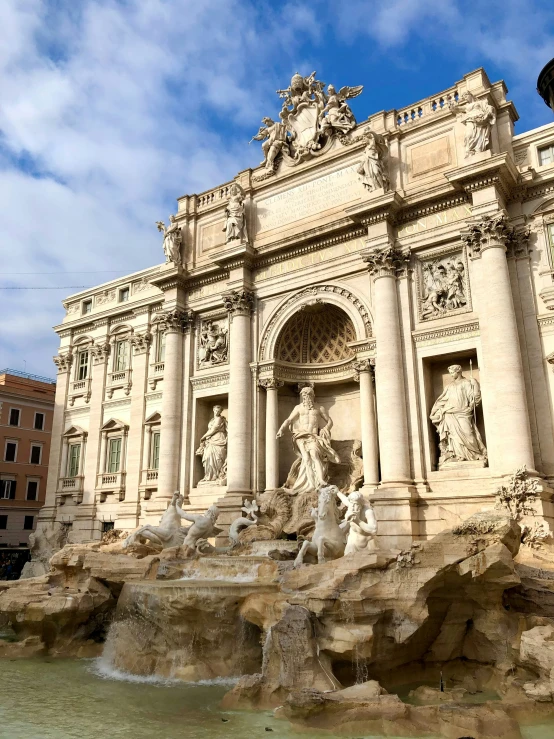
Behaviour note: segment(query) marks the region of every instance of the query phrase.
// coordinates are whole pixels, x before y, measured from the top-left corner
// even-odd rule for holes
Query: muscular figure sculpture
[[[296,406],[277,432],[277,438],[281,437],[287,427],[292,433],[292,437],[297,457],[291,468],[285,487],[295,494],[304,492],[315,491],[328,482],[328,461],[339,463],[340,459],[330,443],[331,435],[332,421],[324,408],[315,406],[315,397],[314,390],[310,387],[304,387],[300,392],[301,403]]]
[[[215,523],[219,515],[219,509],[214,505],[210,506],[205,514],[194,514],[183,511],[177,502],[176,510],[180,517],[193,523],[187,531],[183,544],[184,547],[194,548],[199,539],[206,539],[212,536],[215,532]]]

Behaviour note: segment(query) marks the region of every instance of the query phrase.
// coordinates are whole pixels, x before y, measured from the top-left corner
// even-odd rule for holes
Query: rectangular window
[[[115,347],[115,352],[114,371],[123,371],[126,369],[127,359],[127,343],[125,340],[116,342]]]
[[[30,515],[32,516],[25,516],[24,519],[24,527],[23,525],[24,530],[32,530],[34,526],[34,516]]]
[[[37,430],[43,430],[44,428],[44,421],[45,417],[43,413],[36,412],[35,414],[34,425],[34,429]]]
[[[28,480],[27,484],[27,488],[26,499],[32,501],[36,501],[38,498],[38,489],[39,483],[35,480]]]
[[[0,529],[4,529],[3,530],[7,529],[7,524],[8,516],[6,515],[0,515]]]
[[[155,432],[152,436],[152,442],[151,465],[151,469],[158,469],[159,467],[160,438],[160,432]]]
[[[127,302],[129,299],[129,289],[127,286],[126,288],[122,288],[119,292],[119,302]]]
[[[84,380],[88,377],[89,359],[89,354],[88,350],[85,350],[78,353],[77,380]]]
[[[159,362],[164,362],[165,356],[165,333],[159,333],[158,336],[157,350],[157,354],[156,361]]]
[[[539,159],[539,163],[541,167],[548,164],[554,163],[554,144],[538,149]]]
[[[16,485],[16,480],[10,479],[0,479],[0,499],[15,499]]]
[[[106,533],[114,529],[114,522],[109,521],[105,521],[103,522],[102,523],[102,533]]]
[[[20,410],[15,408],[11,408],[10,410],[9,423],[10,426],[19,426],[20,422]]]
[[[30,463],[37,465],[41,464],[42,446],[32,444],[31,447]]]
[[[111,473],[115,473],[119,472],[120,468],[121,456],[121,449],[122,441],[121,437],[118,438],[110,439],[109,443],[108,460],[108,465],[107,472]]]
[[[92,309],[92,300],[84,300],[82,304],[82,313],[83,315],[91,313]]]
[[[72,444],[69,448],[68,460],[67,477],[76,477],[79,473],[80,460],[81,444]]]
[[[7,442],[5,448],[5,462],[16,462],[17,456],[17,442]]]

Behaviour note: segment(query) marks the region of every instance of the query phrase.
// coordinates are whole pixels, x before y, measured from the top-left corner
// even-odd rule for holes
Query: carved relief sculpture
[[[172,263],[175,265],[181,265],[182,262],[181,257],[182,233],[174,215],[169,215],[169,226],[166,229],[164,222],[156,222],[158,230],[164,234],[163,244],[163,248],[166,259],[166,263]]]
[[[340,459],[335,451],[331,446],[331,430],[333,423],[323,406],[319,408],[315,405],[315,396],[313,387],[303,387],[300,393],[301,403],[296,406],[277,432],[277,438],[281,438],[286,428],[291,431],[293,444],[297,457],[291,468],[284,487],[294,494],[302,493],[317,490],[328,482],[328,461],[340,463]]]
[[[420,275],[420,318],[436,318],[446,313],[464,308],[468,302],[468,288],[466,271],[461,252],[445,257],[425,260],[420,263],[421,270]]]
[[[237,183],[233,183],[230,188],[230,197],[225,211],[226,221],[224,229],[226,236],[226,243],[237,240],[244,242],[248,241],[247,234],[245,212],[245,203],[244,205],[245,193],[241,186]]]
[[[214,416],[209,422],[207,432],[201,437],[200,444],[196,454],[202,457],[202,462],[204,469],[204,477],[198,482],[198,486],[213,485],[226,485],[227,435],[227,423],[226,418],[222,415],[223,407],[217,404],[213,409]]]
[[[200,336],[200,344],[198,352],[199,367],[203,368],[226,363],[228,358],[228,329],[210,320],[202,325]]]
[[[479,384],[474,378],[470,379],[463,377],[461,365],[453,365],[448,368],[452,381],[436,400],[431,411],[430,417],[438,432],[440,453],[439,468],[447,464],[468,461],[482,461],[486,464],[487,452],[476,424],[476,407],[481,403],[481,393]]]
[[[384,191],[388,191],[390,187],[390,183],[388,173],[388,150],[385,139],[382,135],[376,134],[370,131],[364,137],[366,144],[361,161],[357,169],[357,171],[363,184],[369,192],[382,188]]]
[[[344,86],[337,92],[333,85],[328,85],[326,92],[325,83],[315,79],[316,71],[305,77],[297,73],[292,78],[289,88],[276,91],[283,101],[279,116],[282,122],[276,123],[269,117],[262,118],[263,125],[252,140],[263,141],[264,162],[266,173],[263,177],[275,172],[278,155],[282,157],[288,164],[296,164],[315,154],[335,135],[344,136],[356,126],[356,121],[347,101],[361,94],[363,86],[350,87]]]
[[[464,140],[465,152],[466,158],[478,152],[483,152],[489,148],[491,127],[496,121],[496,112],[494,108],[484,100],[477,100],[470,92],[466,92],[464,96],[457,102],[450,105],[451,109],[462,113],[461,119],[467,130]]]

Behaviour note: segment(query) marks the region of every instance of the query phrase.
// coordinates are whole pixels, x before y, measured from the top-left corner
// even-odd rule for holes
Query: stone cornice
[[[445,178],[454,186],[463,189],[468,193],[492,186],[498,187],[504,196],[508,199],[512,190],[518,185],[519,173],[510,155],[505,152],[486,159],[479,159],[464,166],[444,173]]]
[[[252,268],[256,259],[256,251],[247,243],[240,243],[235,246],[230,248],[226,248],[213,256],[214,263],[229,270],[240,267]]]
[[[157,287],[165,293],[166,292],[173,289],[183,288],[188,284],[189,278],[187,271],[182,265],[167,267],[161,270],[158,276],[150,280],[151,284]]]
[[[463,338],[463,334],[471,334],[479,332],[479,322],[476,320],[464,324],[460,324],[452,326],[445,326],[441,328],[428,329],[417,331],[413,331],[412,335],[414,342],[419,343],[437,340],[446,340],[454,338]]]
[[[361,203],[345,209],[345,212],[355,221],[368,225],[385,221],[393,222],[398,212],[404,207],[405,203],[404,198],[396,191],[390,191],[367,199]]]

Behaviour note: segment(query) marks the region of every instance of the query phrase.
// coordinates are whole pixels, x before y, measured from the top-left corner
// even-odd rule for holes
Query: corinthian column
[[[259,385],[265,388],[266,392],[266,418],[265,422],[266,438],[265,461],[266,483],[265,487],[267,491],[274,490],[279,487],[279,449],[278,445],[277,432],[279,428],[278,415],[278,389],[284,385],[283,381],[273,378],[268,378],[259,380]]]
[[[231,291],[223,296],[224,305],[230,316],[230,372],[228,414],[228,440],[227,485],[228,493],[242,493],[251,494],[251,483],[250,479],[252,435],[251,422],[251,372],[250,368],[251,354],[251,317],[253,306],[253,294],[244,289]]]
[[[362,254],[362,258],[368,265],[370,274],[374,281],[374,297],[376,348],[376,390],[379,443],[382,485],[392,487],[409,485],[411,480],[409,445],[400,321],[396,284],[396,271],[405,266],[408,257],[390,246],[372,249]]]
[[[525,464],[530,471],[535,468],[520,345],[505,248],[514,234],[503,212],[470,225],[461,238],[475,257],[480,255],[482,272],[481,281],[483,288],[479,307],[483,361],[483,383],[486,395],[483,407],[487,437],[490,467],[496,473],[506,475]]]
[[[379,483],[378,448],[374,391],[373,392],[372,364],[370,359],[357,360],[353,365],[360,385],[361,436],[362,444],[362,453],[364,476],[364,487],[367,492],[374,489]]]
[[[190,313],[179,309],[174,309],[164,313],[158,318],[159,328],[165,335],[165,361],[161,410],[161,424],[158,487],[155,497],[156,501],[165,502],[171,499],[173,492],[178,488],[179,478],[180,440],[183,370],[183,334],[190,321]]]

